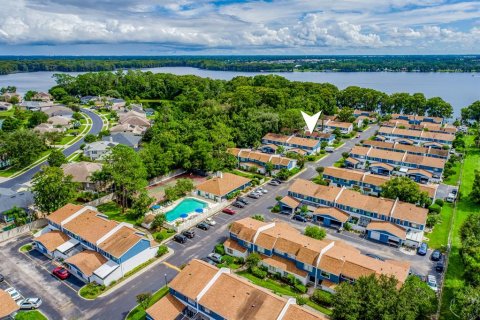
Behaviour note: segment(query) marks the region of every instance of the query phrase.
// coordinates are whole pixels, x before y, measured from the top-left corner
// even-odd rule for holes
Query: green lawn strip
[[[27,243],[29,244],[26,244],[19,249],[22,252],[27,252],[32,250],[33,248],[32,244],[31,243]]]
[[[146,314],[144,310],[139,306],[138,305],[133,309],[132,309],[128,315],[127,314],[126,320],[143,320],[146,318]],[[152,298],[149,304],[149,308],[151,306],[165,296],[168,292],[168,287],[162,287],[161,289],[156,292],[152,295]]]
[[[341,168],[345,161],[345,159],[344,158],[340,158],[339,160],[334,163],[334,167]]]
[[[0,111],[0,119],[3,118],[12,117],[14,114],[14,109],[12,108],[11,110],[5,111]]]
[[[161,239],[156,240],[158,241],[162,241],[167,239],[171,237],[177,233],[173,230],[169,229],[162,229],[161,231],[153,233],[153,235],[152,235],[154,239],[157,239],[158,235],[161,235]]]
[[[0,170],[0,177],[9,177],[13,174],[17,172],[17,170],[16,169],[8,168],[9,169]]]
[[[33,310],[31,311],[22,311],[18,312],[15,316],[15,320],[47,320],[48,318],[39,311],[37,310]]]
[[[61,141],[56,144],[58,145],[65,145],[69,143],[77,137],[73,136],[71,136],[67,135],[63,137]]]
[[[281,296],[286,295],[284,296],[289,296],[294,297],[298,296],[298,293],[294,291],[291,287],[285,284],[282,284],[269,278],[265,279],[260,279],[251,274],[247,271],[241,271],[236,273],[236,274],[246,278],[256,285],[270,290],[274,293]],[[330,315],[333,313],[330,309],[323,307],[308,299],[307,305],[325,314]]]
[[[120,206],[114,202],[107,202],[107,203],[97,206],[97,209],[102,213],[108,216],[109,219],[114,220],[120,222],[127,222],[133,224],[135,224],[136,220],[132,218],[127,214],[126,213],[122,213],[122,210]]]
[[[428,243],[430,247],[435,249],[439,249],[443,246],[446,246],[448,242],[448,236],[450,229],[451,224],[451,220],[453,216],[453,204],[445,203],[440,214],[440,219],[434,227],[431,233],[426,234],[426,236],[429,240]]]
[[[464,265],[460,253],[461,246],[460,229],[467,217],[474,212],[479,212],[478,205],[468,200],[468,195],[471,191],[473,183],[475,169],[480,169],[480,151],[473,148],[467,148],[467,153],[463,163],[463,168],[461,174],[460,196],[458,200],[454,217],[451,244],[451,251],[449,255],[448,266],[444,281],[444,285],[442,293],[442,302],[440,314],[440,319],[453,319],[455,318],[450,311],[450,304],[454,294],[455,290],[464,286]],[[468,136],[465,138],[467,147],[473,143],[473,136]]]
[[[453,167],[452,167],[455,173],[450,176],[447,177],[449,178],[444,179],[443,183],[449,185],[456,186],[458,182],[460,175],[461,162],[459,161],[460,162],[456,162]]]

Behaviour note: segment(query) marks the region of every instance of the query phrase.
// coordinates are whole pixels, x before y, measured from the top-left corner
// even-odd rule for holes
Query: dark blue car
[[[420,243],[422,244],[418,247],[417,252],[417,254],[424,256],[427,254],[428,249],[428,245],[425,243]]]
[[[295,215],[294,217],[293,215],[293,220],[296,220],[302,222],[307,222],[307,219],[304,217],[300,215]]]

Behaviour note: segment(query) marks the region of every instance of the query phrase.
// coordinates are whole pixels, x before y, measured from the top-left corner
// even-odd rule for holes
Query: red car
[[[229,208],[225,208],[221,211],[227,214],[232,215],[236,214],[236,211],[233,210]]]
[[[65,268],[61,267],[55,267],[57,268],[53,269],[52,274],[59,278],[59,279],[64,280],[68,278],[70,274]]]

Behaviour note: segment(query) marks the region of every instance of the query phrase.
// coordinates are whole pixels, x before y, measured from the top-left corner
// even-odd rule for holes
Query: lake
[[[413,93],[418,92],[424,93],[427,98],[437,96],[452,104],[456,116],[460,116],[460,109],[480,99],[480,73],[473,74],[469,73],[403,73],[381,72],[352,72],[348,73],[334,72],[281,72],[275,73],[293,81],[304,81],[321,83],[328,82],[333,84],[342,89],[352,85],[374,89],[388,93],[401,92]],[[58,72],[36,72],[34,73],[20,73],[0,76],[0,87],[11,85],[16,86],[18,91],[22,94],[29,90],[46,91],[55,84],[52,75]],[[252,76],[261,73],[204,70],[190,67],[164,67],[160,68],[144,69],[155,73],[170,73],[180,75],[190,74],[217,79],[229,80],[237,76]],[[71,75],[79,75],[72,72]]]

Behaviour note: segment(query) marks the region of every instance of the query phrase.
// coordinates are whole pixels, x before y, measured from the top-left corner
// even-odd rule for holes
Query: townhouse
[[[411,124],[405,120],[390,120],[381,124],[382,126],[391,127],[396,127],[402,129],[416,130],[421,131],[423,130],[433,132],[450,134],[454,134],[457,132],[457,128],[452,125],[447,123],[445,124],[441,124],[429,122],[422,122],[418,124]]]
[[[313,154],[319,152],[321,148],[321,140],[300,137],[293,135],[289,136],[280,134],[268,133],[262,139],[262,144],[271,144],[279,146],[283,146],[286,150],[298,148],[307,152],[308,155]]]
[[[411,124],[419,124],[423,122],[442,124],[444,123],[444,118],[439,117],[427,116],[412,115],[398,114],[393,114],[391,115],[393,120],[404,120]]]
[[[353,113],[353,114],[357,119],[360,116],[362,116],[370,118],[375,118],[376,114],[374,111],[367,111],[363,110],[355,109]]]
[[[321,142],[326,142],[328,145],[332,145],[334,142],[336,138],[334,134],[332,133],[327,133],[323,132],[315,131],[311,133],[309,131],[305,131],[304,136],[305,137],[307,138],[319,140]]]
[[[442,172],[446,161],[445,159],[423,156],[414,154],[410,154],[406,151],[402,153],[402,152],[393,151],[378,149],[372,147],[354,146],[350,152],[350,156],[355,159],[360,161],[364,167],[370,165],[377,163],[377,162],[389,164],[389,165],[405,169],[422,169],[433,173],[439,176]]]
[[[284,277],[290,275],[295,277],[303,284],[312,284],[316,287],[318,286],[325,290],[334,291],[335,286],[344,281],[353,282],[363,276],[368,276],[372,274],[394,276],[402,284],[409,274],[409,263],[391,260],[382,261],[374,259],[364,255],[357,249],[342,241],[325,239],[319,240],[308,237],[302,234],[295,228],[284,222],[261,222],[248,217],[231,223],[229,237],[224,244],[226,252],[230,255],[246,258],[249,254],[254,252],[260,254],[261,260],[260,264],[266,267],[270,273]]]
[[[273,167],[273,170],[276,171],[283,169],[291,170],[297,166],[297,160],[269,153],[264,153],[248,149],[231,148],[227,150],[227,151],[236,157],[238,161],[238,166],[242,169],[249,170],[253,167],[257,168],[257,171],[262,174],[265,174],[267,170],[266,166],[270,163]]]
[[[397,142],[387,142],[370,140],[366,140],[361,144],[366,147],[372,147],[378,149],[391,151],[404,152],[411,154],[423,156],[436,158],[447,159],[449,155],[449,151],[447,150],[421,146],[408,145]]]
[[[435,132],[414,130],[406,129],[402,129],[394,127],[388,127],[382,126],[378,131],[377,135],[383,136],[390,140],[394,140],[398,138],[404,138],[412,140],[419,144],[430,142],[434,142],[439,143],[446,145],[451,145],[454,139],[455,139],[455,135],[446,133],[439,133]]]
[[[196,195],[219,202],[224,201],[229,199],[239,191],[241,191],[247,188],[252,184],[250,179],[233,174],[229,173],[225,173],[219,172],[216,176],[203,182],[196,186],[195,193]]]
[[[324,206],[337,208],[341,210],[358,220],[358,224],[354,227],[361,229],[364,228],[372,221],[385,221],[397,225],[406,231],[406,235],[405,239],[394,239],[399,244],[404,243],[411,246],[416,246],[422,241],[428,212],[428,210],[414,205],[397,200],[373,197],[343,187],[318,185],[310,181],[301,179],[297,179],[290,187],[287,195],[300,201],[302,205],[308,205],[316,207]],[[322,218],[314,215],[314,221],[319,222],[323,222]],[[335,221],[335,226],[342,227],[343,223],[339,221]]]
[[[102,170],[103,165],[100,163],[81,161],[79,162],[74,162],[63,164],[59,167],[63,170],[64,174],[72,176],[72,181],[77,182],[80,186],[81,190],[98,191],[100,184],[92,180],[92,176],[94,173]]]
[[[48,225],[37,234],[33,240],[35,248],[48,257],[62,259],[72,275],[85,282],[93,282],[108,285],[139,265],[155,257],[158,247],[157,243],[146,238],[145,234],[135,229],[130,223],[112,221],[100,213],[93,207],[72,204],[68,204],[47,216]]]
[[[278,296],[263,288],[256,286],[245,279],[235,274],[228,268],[218,268],[200,260],[193,259],[182,269],[168,285],[169,293],[146,310],[146,320],[198,319],[208,320],[239,319],[286,320],[326,320],[325,316],[297,305],[294,298],[286,298]]]
[[[366,172],[352,170],[334,167],[325,167],[323,174],[323,179],[329,183],[329,185],[333,185],[339,187],[345,187],[351,189],[359,189],[365,194],[376,196],[380,195],[382,191],[382,186],[389,181],[392,177],[373,174]],[[433,200],[435,199],[438,186],[436,185],[425,185],[419,184],[420,191],[427,192],[428,196]],[[413,172],[412,175],[416,173],[417,172]]]
[[[326,132],[331,132],[337,129],[343,134],[348,134],[352,132],[354,128],[353,123],[345,122],[340,122],[332,120],[328,120],[323,123],[323,131]],[[318,126],[316,127],[322,127],[322,125]]]

